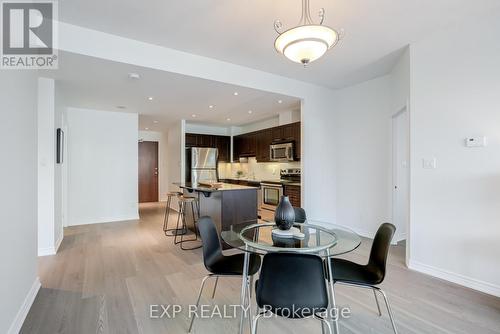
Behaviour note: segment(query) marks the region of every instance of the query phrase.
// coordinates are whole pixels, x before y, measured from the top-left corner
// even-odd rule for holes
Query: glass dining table
[[[304,223],[294,223],[295,235],[284,236],[272,231],[278,229],[274,223],[262,223],[247,225],[243,224],[231,225],[229,230],[220,232],[224,242],[233,248],[244,251],[245,256],[240,301],[243,308],[248,309],[250,301],[246,302],[247,289],[251,288],[248,272],[250,254],[264,255],[271,252],[289,252],[314,254],[326,259],[353,251],[361,244],[361,238],[353,231],[339,225],[319,223],[309,220]],[[333,280],[325,281],[329,295],[330,309],[335,310],[336,306]],[[246,312],[241,312],[239,328],[239,334],[243,333],[243,324]],[[333,318],[335,333],[339,333],[337,316]],[[326,261],[328,274],[332,277],[331,261]]]

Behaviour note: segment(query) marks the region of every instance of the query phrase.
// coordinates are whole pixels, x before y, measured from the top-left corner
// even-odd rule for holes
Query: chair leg
[[[215,297],[216,290],[218,283],[219,278],[217,275],[216,280],[214,286],[212,295],[212,299],[216,298]]]
[[[393,329],[395,334],[398,334],[395,323],[391,308],[388,300],[387,296],[383,290],[379,289],[378,290],[382,295],[384,299],[389,315]]]
[[[210,278],[214,276],[208,275],[203,278],[200,288],[196,304],[196,309],[198,309],[200,300],[202,295],[202,294],[206,281]],[[192,333],[191,332],[196,316],[193,316],[191,319],[190,325],[188,331],[188,333]]]
[[[253,275],[251,276],[250,277],[249,290],[249,294],[250,300],[252,295],[252,290],[254,287],[254,275]]]
[[[328,333],[331,334],[332,334],[332,329],[331,325],[326,318],[324,318],[317,316],[315,316],[313,317],[321,321],[322,327],[322,333],[324,333],[324,328],[325,324],[328,329]]]
[[[167,201],[164,218],[164,222],[163,229],[165,233],[167,232],[168,228],[168,220],[170,208],[170,204],[171,198],[170,195],[167,200]]]
[[[181,220],[181,216],[183,216],[184,206],[182,202],[179,202],[179,210],[177,218],[176,229],[177,232],[179,229],[179,224]],[[181,234],[179,234],[175,233],[174,239],[174,243],[175,245],[180,243],[181,242],[177,241],[178,236],[181,236],[181,240],[182,242],[182,238]],[[184,231],[185,227],[186,226],[182,225],[182,231]]]
[[[383,316],[382,315],[378,299],[376,292],[376,290],[374,289],[372,289],[376,303],[378,311],[379,316]]]
[[[184,240],[182,235],[181,237],[180,246],[182,250],[193,250],[198,249],[202,247],[201,243],[198,245],[190,247],[184,247],[183,244],[187,242],[197,242],[198,240],[198,236],[197,219],[195,215],[195,211],[194,206],[195,206],[194,202],[191,202],[191,209],[193,220],[193,225],[195,233],[194,238],[195,239],[190,239]],[[185,216],[186,212],[187,214],[187,210],[185,207],[184,211],[183,220],[183,225],[186,229],[187,231],[187,226]],[[183,204],[186,205],[188,204]]]
[[[248,315],[250,330],[252,327],[252,321],[251,317],[252,311],[251,303],[250,286],[250,278],[248,278],[247,281],[247,296],[246,296],[248,303],[247,302],[248,310]]]
[[[252,334],[257,334],[257,330],[258,324],[259,319],[266,313],[264,312],[259,309],[258,311],[259,311],[257,315],[254,317],[253,322],[251,327],[252,331]]]

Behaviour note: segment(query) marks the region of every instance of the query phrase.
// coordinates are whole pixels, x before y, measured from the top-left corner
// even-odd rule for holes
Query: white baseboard
[[[45,247],[41,248],[38,248],[38,256],[46,256],[55,255],[56,253],[56,251],[55,247]]]
[[[18,334],[20,331],[27,315],[32,305],[41,286],[39,278],[37,276],[25,299],[11,325],[6,334]]]
[[[500,297],[500,286],[487,282],[465,276],[461,274],[455,273],[447,270],[441,269],[418,262],[410,260],[409,263],[409,269],[413,270],[451,282],[469,288],[488,294],[498,297]]]
[[[392,243],[395,244],[396,244],[401,241],[407,239],[407,237],[406,233],[397,234],[397,232],[393,239]]]
[[[47,247],[39,248],[38,251],[38,256],[46,256],[55,255],[57,252],[62,242],[64,237],[64,233],[62,231],[61,234],[59,238],[53,247]]]
[[[119,217],[106,217],[93,220],[89,221],[82,221],[73,223],[69,223],[68,226],[77,226],[84,225],[97,224],[108,223],[126,221],[137,220],[141,219],[140,218],[138,214],[136,215],[127,216]]]
[[[55,247],[55,253],[57,253],[64,238],[64,230],[62,229],[60,233],[60,237],[59,238],[56,242]]]

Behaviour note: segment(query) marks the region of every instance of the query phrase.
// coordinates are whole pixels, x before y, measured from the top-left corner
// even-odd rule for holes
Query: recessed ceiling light
[[[147,128],[146,126],[145,130],[149,130],[148,126]]]
[[[118,109],[126,109],[126,106],[120,105],[115,107]]]
[[[129,79],[131,79],[135,80],[140,79],[140,75],[137,73],[129,73],[128,75]]]
[[[154,124],[158,124],[160,122],[158,120],[154,120],[153,122]]]
[[[153,97],[151,96],[147,98],[149,99],[147,100],[152,101],[153,99]]]
[[[231,121],[231,118],[227,118],[226,121]]]
[[[282,100],[278,100],[278,103],[281,104],[282,104],[283,101]]]
[[[213,109],[214,107],[214,105],[209,105],[209,109]]]
[[[240,94],[238,92],[234,92],[233,94],[234,96],[238,96]]]
[[[197,115],[195,114],[190,115],[194,118],[196,118]]]
[[[252,114],[254,112],[252,110],[248,110],[248,114]]]

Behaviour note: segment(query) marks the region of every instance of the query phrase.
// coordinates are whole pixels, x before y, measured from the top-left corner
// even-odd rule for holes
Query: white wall
[[[274,127],[280,125],[279,122],[279,117],[277,116],[271,118],[243,125],[244,126],[236,126],[232,127],[231,132],[232,135],[237,135],[251,132],[269,128]]]
[[[0,333],[18,333],[31,304],[40,286],[37,276],[37,117],[37,86],[36,71],[2,71],[0,78],[0,151],[2,155],[0,166],[0,262],[2,266],[0,273]]]
[[[169,191],[179,191],[178,187],[171,184],[175,182],[180,182],[184,180],[183,177],[184,174],[182,170],[183,169],[182,160],[185,138],[182,138],[185,136],[184,129],[184,121],[183,121],[176,124],[169,128],[168,133],[168,164],[167,168],[168,174],[168,181]]]
[[[138,219],[138,114],[133,114],[83,109],[67,108],[67,115],[68,129],[67,134],[68,154],[67,158],[68,168],[68,225],[76,225]]]
[[[159,185],[158,188],[160,201],[167,201],[167,193],[169,192],[168,175],[168,161],[169,157],[168,146],[168,135],[167,133],[152,131],[139,131],[139,140],[143,141],[147,141],[158,142],[158,149],[159,171],[158,169],[159,177],[158,181]]]
[[[53,79],[45,78],[39,78],[38,81],[38,255],[41,256],[55,254],[54,224],[55,218],[54,214],[55,202],[55,144],[56,140],[55,131],[55,84]]]
[[[335,126],[332,130],[332,143],[337,149],[336,155],[337,159],[337,182],[336,193],[337,223],[348,227],[363,235],[372,237],[381,223],[391,221],[391,154],[392,150],[391,141],[392,117],[391,98],[391,76],[384,76],[358,85],[340,90],[335,95]]]
[[[150,68],[242,86],[300,98],[302,99],[301,114],[303,125],[302,137],[303,197],[304,206],[310,218],[327,222],[335,222],[335,210],[330,209],[335,201],[335,191],[318,191],[318,189],[335,189],[335,153],[333,149],[331,154],[324,154],[324,139],[330,135],[333,120],[331,116],[332,112],[333,91],[326,88],[312,84],[217,60],[100,32],[60,22],[59,27],[59,44],[61,50]],[[325,178],[324,166],[329,166],[330,170]]]
[[[407,104],[409,100],[410,96],[410,52],[408,46],[393,69],[390,74],[391,80],[390,88],[390,92],[391,106],[393,113],[396,113],[404,108]]]
[[[196,123],[192,123],[186,122],[185,128],[185,132],[188,133],[205,134],[209,135],[213,135],[230,136],[231,134],[231,127],[227,127],[211,125]]]
[[[297,122],[300,122],[301,120],[300,110],[287,110],[289,111],[284,111],[279,113],[279,125],[284,125]]]
[[[497,11],[473,21],[469,21],[432,34],[427,39],[411,45],[411,153],[412,157],[411,190],[411,267],[421,271],[500,296],[500,267],[498,257],[500,253],[500,81],[500,13]],[[487,136],[489,143],[485,148],[464,148],[464,138],[469,136]],[[437,158],[437,169],[422,169],[423,158]]]
[[[64,233],[63,232],[63,228],[67,223],[66,219],[67,217],[67,138],[64,138],[63,149],[63,162],[59,164],[55,163],[54,194],[55,205],[54,212],[54,236],[56,251],[62,241]],[[62,129],[65,135],[67,134],[66,109],[66,104],[60,88],[61,82],[55,81],[55,112],[54,134],[58,128]],[[56,145],[53,145],[54,151],[56,155]]]
[[[337,199],[335,207],[337,211],[337,223],[348,227],[367,237],[373,237],[380,224],[384,222],[392,222],[392,139],[392,117],[405,106],[409,98],[410,72],[410,52],[406,50],[390,74],[356,85],[339,90],[334,93],[334,111],[333,144],[336,148],[337,185],[335,189]],[[407,225],[398,226],[394,240],[400,240],[405,238]]]

